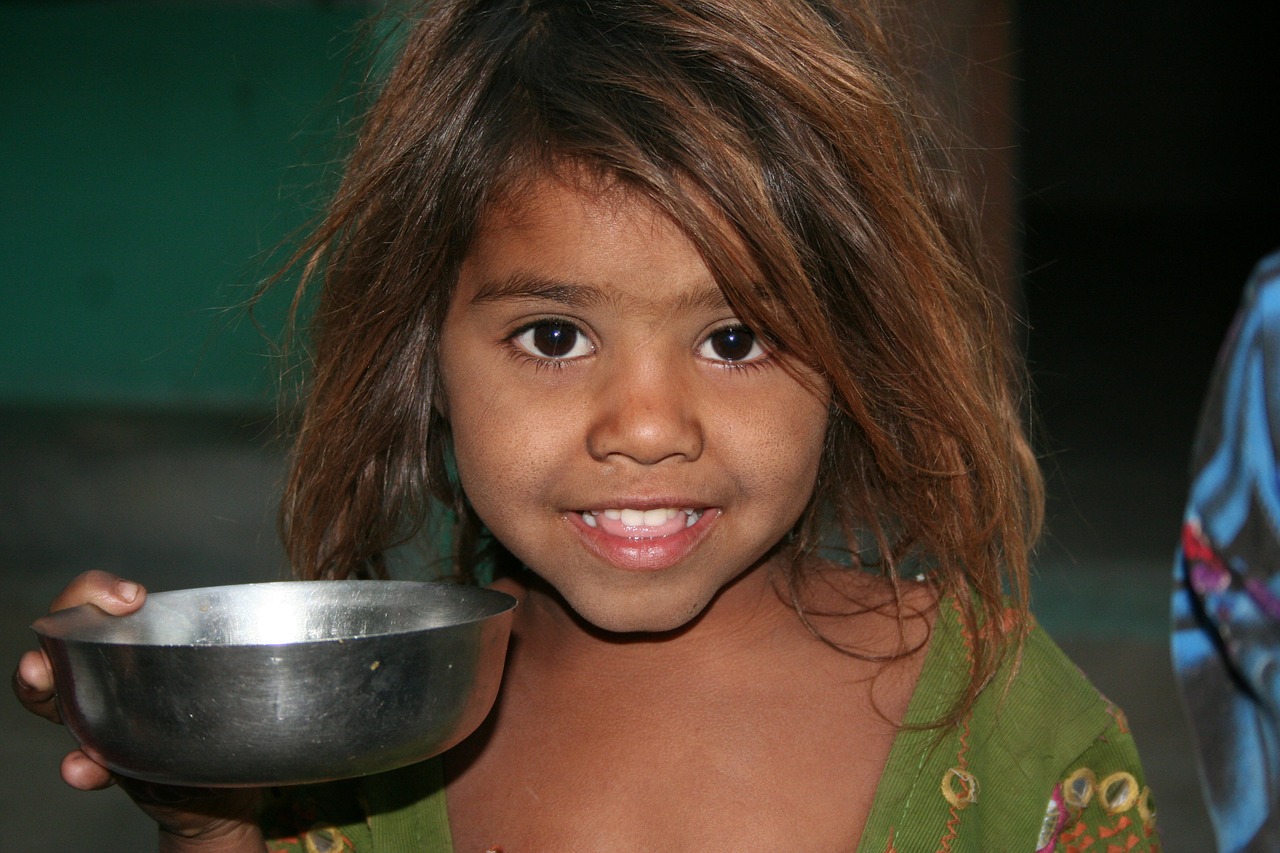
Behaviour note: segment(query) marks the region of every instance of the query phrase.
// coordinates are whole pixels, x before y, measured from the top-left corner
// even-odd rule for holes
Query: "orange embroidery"
[[[1061,841],[1065,842],[1084,841],[1088,844],[1092,844],[1094,840],[1090,838],[1086,840],[1082,838],[1087,831],[1087,826],[1082,823],[1077,823],[1061,834]]]
[[[976,780],[968,773],[967,758],[969,744],[971,713],[966,715],[961,732],[960,745],[957,756],[957,766],[944,775],[943,784],[944,797],[949,789],[949,784],[953,773],[963,780],[966,777],[973,782],[971,789],[973,801],[976,801],[977,789]],[[960,811],[970,803],[961,804],[959,798],[952,800],[949,796],[950,811],[945,833],[940,842],[939,853],[949,853],[952,844],[958,835]],[[962,627],[962,636],[964,643],[971,676],[974,671],[975,659],[972,638],[966,626],[958,599],[953,597],[951,603],[959,616]]]
[[[1074,822],[1060,836],[1063,853],[1127,853],[1143,844],[1143,837],[1149,839],[1150,851],[1160,851],[1159,841],[1154,836],[1155,824],[1150,791],[1146,786],[1139,789],[1137,779],[1130,773],[1121,770],[1110,774],[1099,782],[1089,768],[1078,768],[1064,781],[1065,799],[1071,807]],[[1085,819],[1086,815],[1095,820],[1102,819],[1103,825],[1087,826]],[[1099,809],[1110,817],[1104,817],[1096,813]]]
[[[1108,701],[1105,707],[1106,711],[1111,715],[1115,722],[1119,731],[1123,734],[1130,733],[1129,723],[1125,714],[1122,710]]]
[[[1139,839],[1135,836],[1129,835],[1127,842],[1123,845],[1112,844],[1107,846],[1106,853],[1127,853],[1125,852],[1131,850],[1139,843]]]
[[[1102,839],[1110,838],[1120,834],[1126,830],[1131,826],[1131,822],[1128,817],[1123,817],[1112,827],[1100,827],[1098,831],[1099,837]]]

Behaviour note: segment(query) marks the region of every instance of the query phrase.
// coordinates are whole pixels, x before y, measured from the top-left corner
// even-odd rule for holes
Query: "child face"
[[[636,194],[617,188],[588,192],[548,178],[509,207],[498,205],[485,217],[462,271],[441,338],[441,374],[459,474],[469,501],[488,528],[513,554],[554,587],[580,617],[609,631],[662,631],[678,628],[700,613],[721,588],[750,569],[760,568],[806,506],[813,489],[826,427],[828,399],[803,385],[736,320],[696,249],[669,219]]]

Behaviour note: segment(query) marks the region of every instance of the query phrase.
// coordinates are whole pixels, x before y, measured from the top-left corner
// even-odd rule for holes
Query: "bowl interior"
[[[108,644],[174,646],[241,646],[344,641],[449,627],[477,621],[511,610],[516,600],[502,592],[457,584],[359,580],[355,581],[295,581],[202,588],[150,594],[141,610],[125,617],[113,617],[88,604],[44,616],[31,626],[37,634],[64,641]]]

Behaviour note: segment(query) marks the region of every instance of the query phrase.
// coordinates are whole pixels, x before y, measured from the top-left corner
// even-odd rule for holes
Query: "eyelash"
[[[584,356],[567,359],[538,356],[516,342],[522,335],[541,326],[558,325],[570,328],[590,342],[589,338],[577,322],[559,317],[545,317],[525,323],[509,334],[505,339],[509,354],[520,362],[532,365],[536,369],[565,369]],[[733,361],[706,359],[719,368],[734,371],[759,370],[771,364],[774,359],[774,350],[757,338],[756,342],[763,349],[763,354],[753,359]],[[699,342],[696,349],[700,349],[714,336],[729,329],[751,330],[744,324],[734,321],[712,329]]]
[[[772,356],[767,350],[766,353],[759,358],[748,361],[723,361],[713,362],[717,368],[730,371],[744,371],[761,370],[770,365],[772,361]]]
[[[746,325],[737,321],[733,321],[715,328],[706,334],[698,346],[699,351],[718,335],[730,331],[739,331],[744,332],[751,337],[751,349],[760,348],[760,354],[752,358],[744,360],[739,359],[735,360],[707,359],[712,363],[721,368],[739,370],[750,368],[762,368],[773,358],[773,351],[765,342],[762,337],[757,335]]]
[[[542,318],[525,323],[505,338],[509,354],[520,362],[532,365],[536,369],[563,369],[571,366],[579,358],[569,359],[543,357],[529,351],[516,340],[526,333],[541,326],[558,325],[572,328],[578,334],[590,341],[578,323],[567,319],[553,316]]]

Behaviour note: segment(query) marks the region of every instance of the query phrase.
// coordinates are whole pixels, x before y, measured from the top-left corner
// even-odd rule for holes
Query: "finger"
[[[78,575],[54,600],[50,609],[55,611],[90,602],[111,615],[124,615],[140,608],[145,598],[145,591],[140,584],[119,577],[107,572],[94,570]]]
[[[202,787],[184,787],[148,782],[121,775],[113,776],[114,783],[140,803],[161,806],[176,806],[195,803],[225,796],[228,792]]]
[[[114,781],[109,770],[95,762],[81,751],[77,749],[64,757],[61,766],[61,774],[64,781],[73,788],[84,791],[104,789],[111,786]]]
[[[13,675],[13,690],[18,699],[28,710],[54,722],[61,722],[56,706],[53,674],[47,658],[42,652],[33,650],[26,653],[21,657]]]

